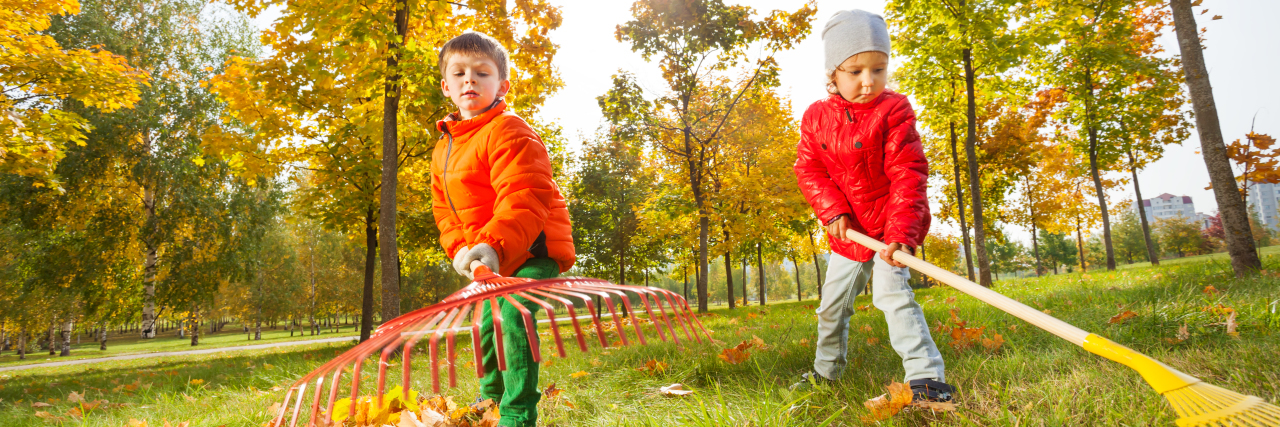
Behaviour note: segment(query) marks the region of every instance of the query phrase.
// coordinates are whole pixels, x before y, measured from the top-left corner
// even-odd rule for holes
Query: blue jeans
[[[906,380],[929,378],[944,381],[944,362],[932,338],[921,307],[914,301],[914,294],[909,285],[910,273],[907,268],[893,267],[876,255],[871,261],[858,262],[833,253],[827,271],[827,277],[822,290],[822,299],[816,312],[818,316],[818,335],[814,368],[818,374],[830,379],[838,378],[845,370],[850,317],[854,312],[854,300],[871,278],[873,289],[872,305],[884,313],[891,345],[902,359]]]

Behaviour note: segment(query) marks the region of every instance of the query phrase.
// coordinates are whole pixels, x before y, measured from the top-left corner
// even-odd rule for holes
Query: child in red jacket
[[[801,191],[826,229],[832,250],[818,314],[818,339],[813,372],[806,373],[796,387],[840,377],[846,365],[849,320],[853,312],[853,300],[873,278],[873,305],[884,313],[892,346],[902,359],[907,379],[916,400],[949,401],[955,388],[944,383],[944,364],[908,282],[911,272],[891,257],[892,251],[901,250],[911,253],[924,241],[931,220],[926,194],[928,166],[908,98],[886,88],[890,43],[885,21],[879,16],[860,10],[836,12],[822,30],[830,96],[811,105],[804,113],[795,171]],[[852,229],[886,242],[889,248],[878,254],[847,239],[844,231]]]

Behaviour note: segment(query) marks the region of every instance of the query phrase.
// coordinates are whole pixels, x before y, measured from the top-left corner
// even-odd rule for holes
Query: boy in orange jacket
[[[453,266],[458,273],[473,278],[472,263],[478,261],[499,275],[537,279],[552,278],[569,269],[576,261],[566,203],[553,180],[549,154],[536,132],[516,114],[507,110],[503,97],[509,90],[507,52],[493,37],[471,31],[448,41],[438,54],[442,75],[441,90],[459,109],[436,124],[442,135],[434,151],[431,167],[434,216],[441,233],[441,243],[447,254],[453,255]],[[484,303],[481,339],[485,375],[480,381],[481,399],[492,399],[499,404],[500,426],[513,427],[535,426],[537,417],[536,406],[541,397],[538,388],[538,365],[533,360],[527,334],[522,321],[509,321],[503,329],[507,370],[498,371],[490,305]],[[521,319],[519,309],[502,300],[498,304],[504,319]],[[536,315],[540,306],[520,297],[515,298]]]

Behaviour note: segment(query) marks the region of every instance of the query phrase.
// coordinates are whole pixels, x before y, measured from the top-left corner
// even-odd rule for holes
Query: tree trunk
[[[1153,265],[1159,265],[1159,258],[1156,252],[1154,243],[1151,237],[1149,225],[1144,212],[1146,212],[1141,194],[1136,166],[1136,162],[1132,150],[1128,152],[1136,198],[1136,205],[1139,219],[1141,224],[1149,262]]]
[[[1031,232],[1033,243],[1033,252],[1036,260],[1035,269],[1037,277],[1041,277],[1042,264],[1043,264],[1038,247],[1038,238],[1036,225],[1033,218],[1031,222]]]
[[[373,287],[374,271],[377,252],[377,231],[375,225],[375,216],[374,207],[369,207],[366,213],[366,257],[365,262],[360,327],[360,343],[369,340],[373,327],[373,312],[374,306]]]
[[[727,290],[728,306],[731,310],[735,308],[735,298],[733,286],[731,254],[732,250],[727,250],[724,255],[724,264],[726,276]],[[726,232],[726,242],[729,240]]]
[[[1077,247],[1080,267],[1082,273],[1087,272],[1087,267],[1085,259],[1085,253],[1081,229],[1082,227],[1082,220],[1077,213],[1076,219]]]
[[[743,302],[742,306],[745,307],[749,305],[748,298],[748,282],[749,284],[747,267],[748,265],[748,258],[745,254],[740,260],[742,265],[742,271],[743,273],[741,278],[742,286],[742,292]]]
[[[63,324],[61,332],[61,349],[60,356],[70,356],[71,339],[72,331],[74,327],[74,322],[68,321]]]
[[[960,166],[958,158],[957,141],[957,135],[954,122],[950,122],[950,139],[951,155],[953,162],[953,167],[954,179],[959,220],[964,247],[962,249],[965,257],[967,277],[971,282],[975,279],[974,270],[970,240],[966,217]],[[952,85],[952,93],[954,94],[955,89],[953,80]]]
[[[1105,194],[1100,177],[1098,161],[1097,129],[1094,122],[1094,106],[1092,101],[1094,96],[1092,69],[1085,67],[1085,81],[1088,94],[1086,101],[1086,115],[1088,123],[1090,169],[1100,209],[1103,228],[1103,240],[1106,257],[1107,271],[1114,271],[1116,264],[1111,237],[1109,217]]]
[[[51,356],[57,354],[57,347],[56,343],[55,332],[57,329],[58,324],[55,320],[47,329],[46,338],[46,348]]]
[[[192,308],[189,321],[191,326],[190,331],[191,329],[191,346],[197,346],[199,343],[199,338],[200,330],[199,325],[198,308]]]
[[[816,249],[816,245],[814,242],[812,234],[808,234],[815,271],[818,299],[821,301],[823,288],[823,279],[821,273],[821,267],[819,261],[819,256]]]
[[[797,293],[797,297],[798,301],[803,301],[803,297],[801,283],[800,268],[797,259],[793,255],[788,257],[793,264],[793,272],[795,276]]]
[[[381,315],[383,322],[400,316],[400,292],[396,217],[397,213],[398,159],[398,114],[400,98],[400,82],[401,76],[398,66],[399,54],[395,53],[387,57],[387,68],[390,73],[385,82],[382,145],[381,179],[378,227],[378,241],[381,264],[381,290],[382,296]],[[406,37],[409,12],[408,8],[409,2],[402,3],[396,2],[395,20],[398,42],[388,42],[388,51],[398,52]]]
[[[28,336],[27,328],[24,326],[20,328],[18,340],[18,352],[17,350],[19,360],[24,360],[26,359]]]
[[[985,236],[980,177],[976,154],[976,112],[975,75],[972,63],[972,53],[970,48],[965,48],[963,52],[963,57],[966,83],[967,115],[968,122],[965,145],[968,167],[970,192],[972,199],[974,238],[974,246],[976,250],[979,282],[984,287],[992,287],[990,264],[985,244]]]
[[[108,336],[108,330],[105,326],[100,330],[99,335],[100,351],[104,351],[108,349],[106,344]]]
[[[317,241],[317,237],[314,228],[311,232],[311,237],[309,255],[309,265],[310,263],[309,273],[310,291],[308,313],[309,331],[312,336],[319,334],[319,328],[316,323],[315,312],[317,295],[316,290],[315,267],[315,262],[314,258]]]
[[[684,297],[687,303],[688,298],[689,286],[687,271],[687,266],[682,266],[682,273],[684,284]]]
[[[757,252],[757,260],[758,300],[758,304],[762,306],[766,304],[766,289],[765,280],[766,280],[762,257],[762,245],[758,242],[756,246]]]
[[[1181,59],[1193,107],[1197,130],[1205,163],[1208,170],[1224,229],[1226,244],[1236,277],[1242,277],[1253,273],[1262,268],[1252,235],[1246,206],[1239,194],[1238,188],[1225,147],[1209,77],[1204,61],[1195,20],[1189,0],[1170,0],[1170,6],[1173,13],[1176,32],[1181,52]]]

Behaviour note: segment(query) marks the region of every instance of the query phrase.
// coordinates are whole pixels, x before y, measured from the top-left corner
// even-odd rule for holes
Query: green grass
[[[847,372],[833,385],[806,392],[789,392],[786,387],[812,365],[815,323],[812,300],[718,311],[701,319],[720,343],[658,343],[652,329],[645,330],[652,345],[601,350],[595,345],[587,355],[570,348],[569,359],[556,358],[540,372],[542,387],[555,383],[575,408],[553,407],[545,400],[540,423],[550,426],[640,425],[765,426],[862,425],[863,401],[883,393],[885,384],[902,378],[901,361],[889,346],[883,316],[876,310],[858,311],[852,320]],[[1276,403],[1280,392],[1280,273],[1280,257],[1268,252],[1263,261],[1270,270],[1252,278],[1234,279],[1225,260],[1210,257],[1200,262],[1164,263],[1160,266],[997,282],[997,290],[1082,328],[1117,341],[1208,382]],[[976,346],[958,351],[947,334],[933,333],[947,363],[948,381],[959,388],[958,412],[935,414],[913,411],[879,423],[886,426],[964,425],[1172,425],[1174,416],[1169,406],[1130,369],[1096,356],[951,289],[939,287],[916,291],[930,324],[948,320],[952,309],[972,327],[986,327],[986,336],[999,332],[1007,342],[995,352]],[[212,426],[252,426],[267,421],[266,408],[284,394],[271,389],[286,385],[350,345],[337,343],[264,351],[141,360],[13,372],[0,377],[0,426],[37,425],[47,421],[34,417],[33,399],[55,405],[42,410],[66,417],[66,395],[73,391],[127,406],[91,411],[84,420],[65,424],[120,427],[134,417],[158,425],[162,419]],[[770,346],[737,365],[726,364],[715,356],[723,349],[758,335]],[[476,396],[476,383],[463,365],[459,389],[444,390],[461,404]],[[1205,308],[1227,306],[1238,311],[1239,337],[1227,336],[1221,316]],[[698,391],[683,398],[660,397],[658,387],[678,382]],[[636,369],[652,358],[669,364],[667,371],[653,376]],[[416,363],[414,387],[430,387],[425,363]],[[1108,324],[1108,319],[1127,309],[1139,315],[1121,324]],[[135,381],[149,385],[134,392],[113,389]],[[1185,324],[1191,337],[1179,343],[1174,337]],[[1209,284],[1222,292],[1213,295],[1202,292]],[[855,304],[870,306],[869,296],[860,296]],[[580,370],[590,374],[576,379],[569,375]],[[469,358],[470,350],[461,350],[460,361]]]
[[[295,329],[295,336],[291,337],[288,330],[263,328],[262,333],[262,340],[249,340],[240,325],[228,325],[219,332],[210,334],[207,329],[202,330],[199,340],[200,344],[194,347],[190,345],[190,337],[178,338],[175,331],[167,331],[152,339],[142,340],[137,333],[110,334],[107,341],[107,351],[99,350],[99,343],[87,336],[81,336],[78,345],[74,336],[72,339],[71,354],[67,356],[49,355],[47,350],[42,352],[34,343],[28,343],[30,351],[24,360],[19,360],[16,351],[7,351],[0,355],[0,367],[135,354],[205,349],[279,342],[299,341],[359,335],[351,325],[344,325],[340,332],[334,333],[329,329],[322,330],[322,334],[314,336],[301,336]]]

